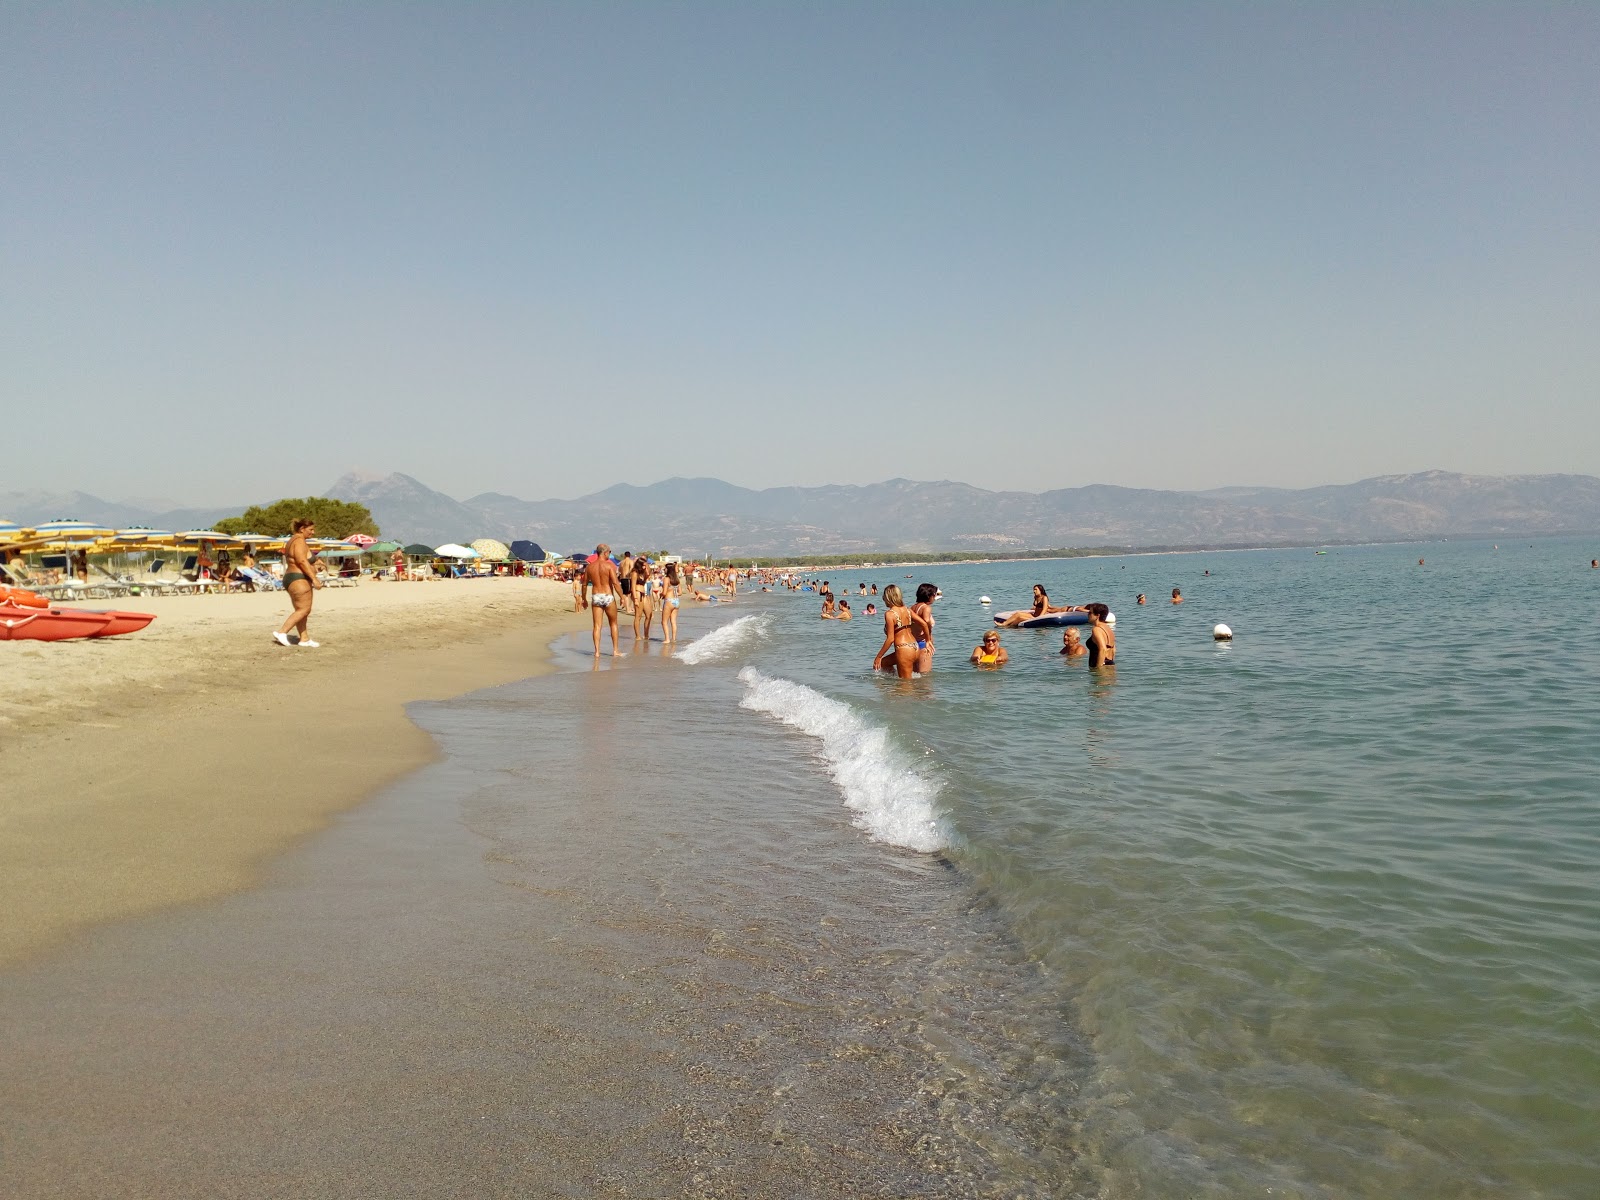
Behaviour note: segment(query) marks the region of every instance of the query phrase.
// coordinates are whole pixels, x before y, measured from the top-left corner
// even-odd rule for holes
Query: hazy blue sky
[[[749,486],[950,477],[986,487],[1308,485],[1432,467],[1487,473],[1600,471],[1600,4],[1080,3],[65,4],[0,1],[0,491],[27,486],[215,504],[321,491],[348,467],[404,471],[459,497],[489,489],[537,499],[675,475],[711,475]]]

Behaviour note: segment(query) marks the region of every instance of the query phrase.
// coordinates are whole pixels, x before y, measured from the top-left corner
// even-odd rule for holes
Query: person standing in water
[[[677,638],[678,613],[682,588],[680,581],[677,564],[669,562],[665,565],[664,579],[660,596],[663,637],[664,643],[675,643]]]
[[[1183,604],[1183,599],[1180,589],[1174,586],[1171,595],[1171,603],[1174,605]]]
[[[1089,664],[1090,668],[1115,665],[1116,643],[1114,630],[1107,622],[1109,607],[1103,603],[1095,602],[1086,606],[1090,619],[1090,633],[1088,641]]]
[[[917,641],[931,634],[924,620],[903,604],[903,595],[898,585],[890,585],[883,590],[885,638],[873,661],[873,670],[893,669],[901,680],[912,678],[918,651]]]
[[[921,616],[926,624],[928,632],[924,638],[918,638],[918,653],[915,668],[918,673],[927,674],[931,669],[935,647],[933,637],[934,619],[931,606],[938,593],[936,585],[929,583],[921,583],[916,589],[916,602],[911,611]]]
[[[630,549],[625,551],[618,566],[619,582],[619,603],[623,612],[634,613],[635,607],[632,599],[634,558]]]
[[[634,561],[632,577],[633,623],[636,641],[641,635],[641,623],[644,640],[649,641],[654,617],[654,595],[648,562],[642,554]]]
[[[1088,653],[1088,649],[1080,639],[1078,631],[1075,627],[1069,627],[1064,630],[1062,649],[1058,652],[1062,656],[1077,657]]]
[[[579,577],[580,592],[585,585],[591,590],[590,599],[594,656],[599,657],[601,653],[601,626],[603,620],[608,622],[613,656],[618,655],[618,609],[620,597],[620,581],[616,567],[609,558],[610,547],[602,542],[585,565]]]
[[[324,587],[317,575],[309,554],[307,539],[315,530],[314,520],[301,518],[291,522],[292,535],[284,551],[285,571],[282,582],[294,607],[290,616],[272,636],[273,640],[286,647],[294,645],[287,636],[292,628],[298,631],[298,646],[302,648],[318,648],[319,644],[308,637],[308,623],[313,604],[313,592]]]

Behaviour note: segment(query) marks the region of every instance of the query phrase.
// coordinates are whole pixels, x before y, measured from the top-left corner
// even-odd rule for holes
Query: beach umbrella
[[[418,543],[404,546],[404,553],[411,557],[423,557],[430,558],[434,556],[434,551],[432,547]]]
[[[365,552],[377,554],[386,553],[392,553],[401,548],[397,542],[389,541],[378,541],[364,547]]]
[[[374,544],[378,539],[363,533],[355,533],[342,540],[349,544],[365,548]]]
[[[435,548],[434,553],[441,557],[460,559],[474,559],[479,557],[478,552],[468,547],[457,544],[448,543]]]
[[[115,536],[115,530],[90,523],[73,520],[60,519],[34,527],[33,532],[37,538],[53,538],[57,537],[78,539],[108,537]]]
[[[471,542],[471,548],[476,551],[483,559],[494,561],[502,561],[510,557],[510,550],[503,542],[490,538],[481,538]]]
[[[232,540],[247,545],[263,545],[273,543],[285,543],[287,538],[280,536],[264,535],[252,532],[247,532],[235,536]]]
[[[24,533],[24,526],[0,518],[0,543],[16,540],[22,537]]]
[[[526,539],[513,541],[510,546],[510,553],[517,558],[527,562],[543,562],[546,557],[545,551],[535,542]]]
[[[235,540],[233,536],[208,529],[187,531],[177,534],[176,537],[179,542],[195,543],[232,544]]]
[[[146,527],[130,527],[116,531],[114,540],[120,543],[128,542],[147,541],[157,539],[174,539],[177,535],[171,531],[153,529]]]

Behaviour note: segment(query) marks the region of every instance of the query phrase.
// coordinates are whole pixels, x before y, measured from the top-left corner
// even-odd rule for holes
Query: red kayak
[[[53,641],[90,637],[100,634],[111,621],[110,614],[53,609],[37,609],[5,604],[0,606],[0,640],[30,640]]]

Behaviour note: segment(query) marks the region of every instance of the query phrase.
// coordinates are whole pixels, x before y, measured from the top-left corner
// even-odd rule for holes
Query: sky
[[[216,505],[322,492],[345,470],[402,471],[461,499],[488,490],[539,500],[676,476],[712,476],[748,487],[952,478],[986,488],[1308,486],[1432,468],[1478,473],[1600,472],[1600,5],[1584,3],[672,3],[0,3],[0,487]]]

